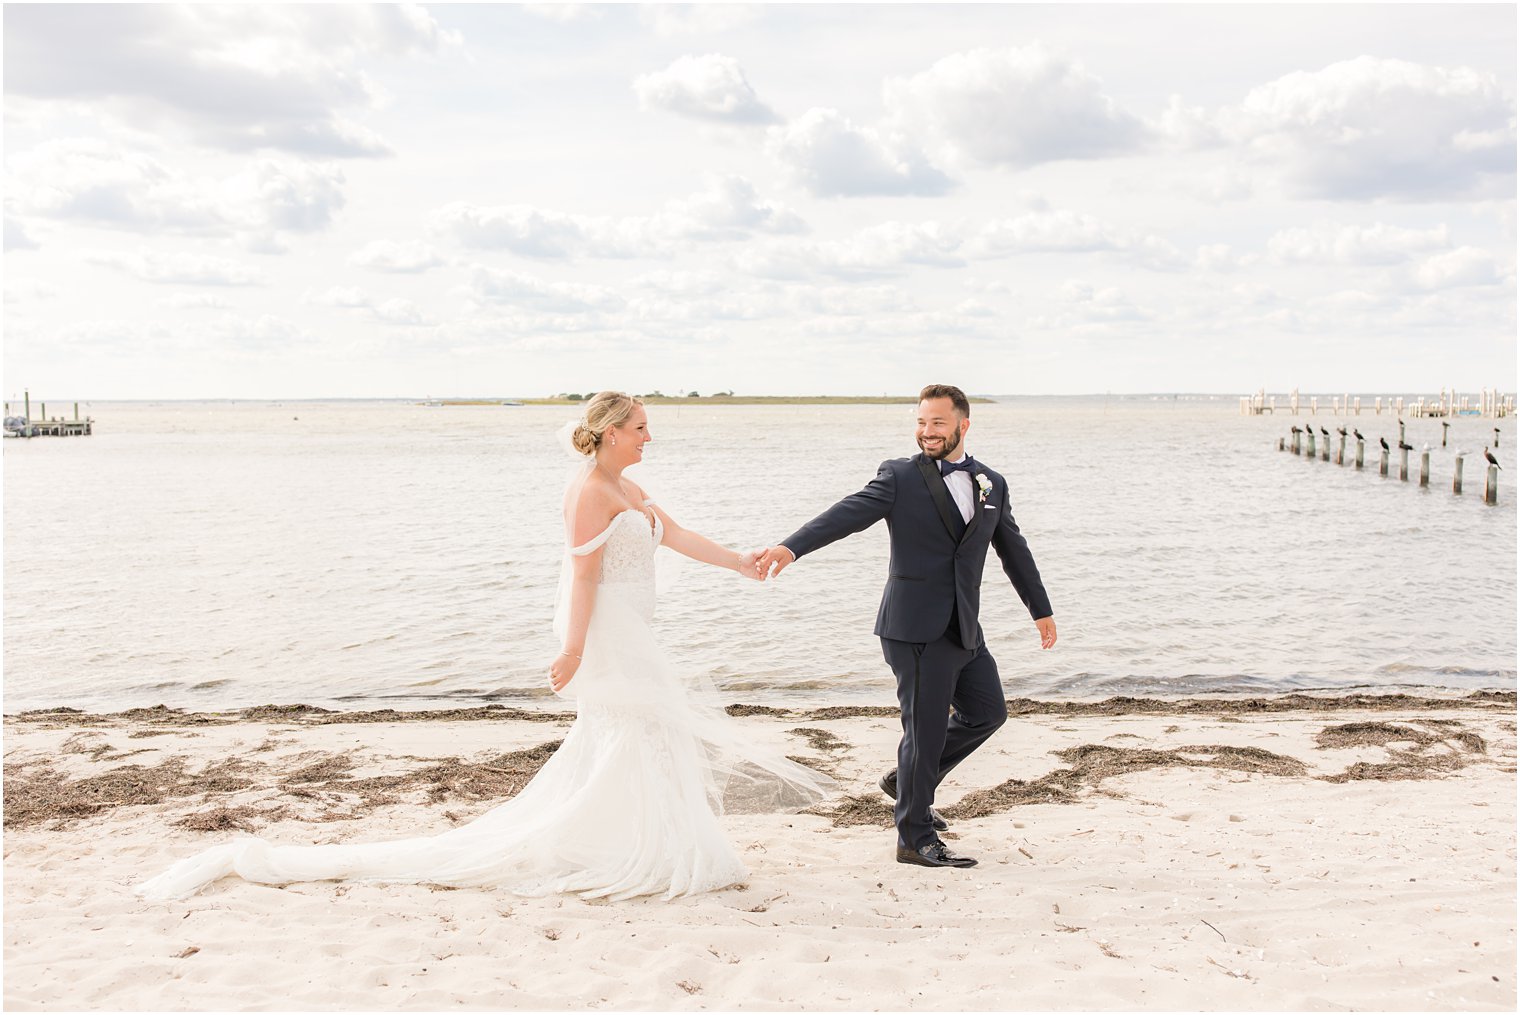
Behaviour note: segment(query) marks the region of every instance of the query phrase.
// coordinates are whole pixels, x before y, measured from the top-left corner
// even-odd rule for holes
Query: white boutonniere
[[[987,477],[984,473],[977,473],[975,477],[975,481],[979,489],[978,503],[984,503],[992,489],[992,485]]]

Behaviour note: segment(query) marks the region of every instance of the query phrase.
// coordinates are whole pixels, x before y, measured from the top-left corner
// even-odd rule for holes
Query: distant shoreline
[[[879,404],[883,405],[916,404],[919,400],[915,395],[893,396],[734,396],[726,395],[704,396],[638,396],[645,405],[844,405]],[[565,398],[519,399],[523,405],[579,405],[585,401]],[[969,402],[991,404],[995,400],[985,397],[968,397]],[[486,404],[471,402],[449,402],[444,404]]]

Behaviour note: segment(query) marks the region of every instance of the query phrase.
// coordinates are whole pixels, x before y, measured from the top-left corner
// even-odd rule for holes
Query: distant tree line
[[[558,399],[563,399],[574,402],[590,400],[597,392],[589,392],[585,394],[570,392],[560,392],[551,397]],[[640,397],[647,399],[672,397],[664,394],[657,389],[651,392],[644,394]],[[735,393],[731,390],[714,393],[711,397],[732,397]],[[702,398],[701,394],[696,391],[685,392],[685,398]]]

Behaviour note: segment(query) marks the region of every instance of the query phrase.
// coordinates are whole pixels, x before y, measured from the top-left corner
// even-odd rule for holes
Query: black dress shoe
[[[897,795],[897,771],[894,769],[885,774],[879,781],[879,786],[888,797],[896,801]],[[948,822],[935,808],[930,807],[930,817],[933,828],[937,831],[945,831],[950,827]]]
[[[898,845],[896,858],[896,862],[931,867],[944,867],[967,868],[975,866],[978,862],[973,858],[961,856],[950,851],[942,841],[936,840],[916,849]]]

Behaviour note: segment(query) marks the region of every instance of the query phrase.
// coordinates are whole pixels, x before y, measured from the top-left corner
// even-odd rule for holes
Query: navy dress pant
[[[894,813],[900,845],[918,848],[937,839],[929,813],[942,778],[990,737],[1007,719],[1006,703],[995,661],[982,641],[975,649],[964,649],[957,638],[948,634],[928,644],[882,639],[884,657],[896,676],[903,734],[898,753],[898,792]]]

